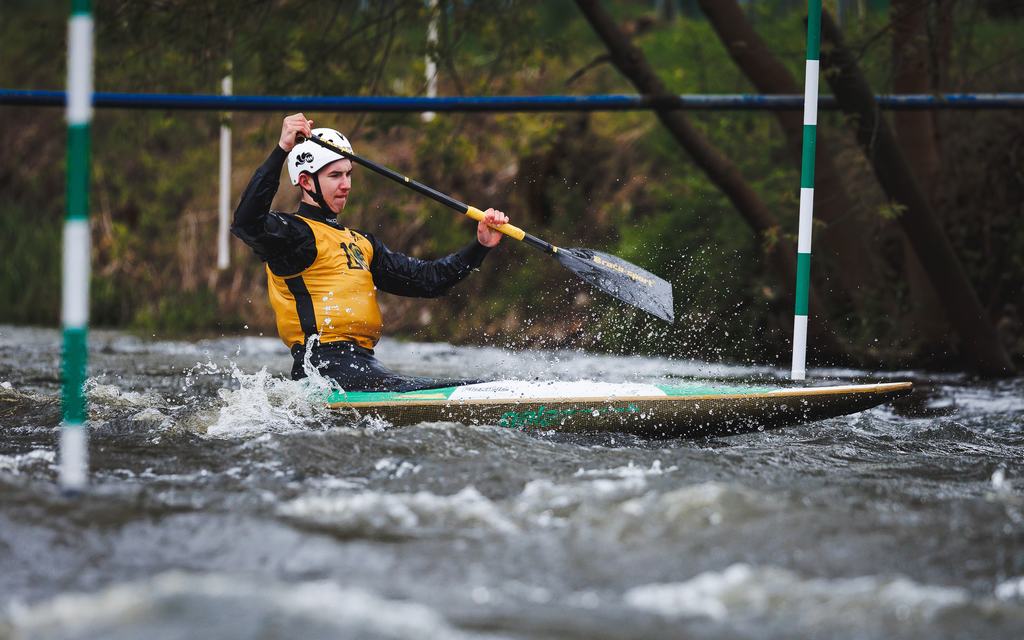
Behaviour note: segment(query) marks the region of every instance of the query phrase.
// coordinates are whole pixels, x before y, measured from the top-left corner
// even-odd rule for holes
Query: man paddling
[[[427,298],[441,296],[479,266],[488,252],[500,242],[502,234],[491,228],[509,222],[504,213],[489,208],[477,227],[475,241],[455,253],[436,260],[423,260],[392,251],[371,234],[347,228],[339,219],[351,193],[353,164],[342,155],[308,140],[315,135],[343,150],[351,151],[351,145],[342,133],[326,128],[311,129],[313,122],[300,113],[284,117],[279,143],[252,177],[235,212],[232,233],[244,241],[266,264],[269,298],[276,317],[278,333],[293,355],[292,379],[305,378],[304,360],[349,391],[406,391],[464,384],[472,381],[403,376],[388,370],[374,356],[373,348],[382,335],[382,320],[376,297],[377,290],[399,295]],[[292,184],[303,190],[297,213],[271,211],[271,203],[277,191],[281,167],[286,161]]]

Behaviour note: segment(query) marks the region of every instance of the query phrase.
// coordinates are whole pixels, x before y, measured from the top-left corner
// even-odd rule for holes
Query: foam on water
[[[597,469],[585,470],[581,467],[574,475],[574,477],[617,477],[621,478],[636,477],[656,476],[677,471],[678,467],[673,465],[667,468],[662,468],[661,460],[654,460],[649,469],[636,465],[631,461],[625,466],[608,469]]]
[[[156,393],[143,393],[122,389],[114,385],[102,384],[94,378],[88,378],[85,385],[85,390],[90,404],[119,407],[128,407],[149,408],[157,406],[163,406],[167,403]]]
[[[1006,468],[1000,465],[993,473],[990,480],[991,486],[998,494],[1009,495],[1013,493],[1013,485],[1010,481],[1006,479]]]
[[[924,585],[903,577],[866,576],[853,578],[807,579],[793,572],[775,567],[756,567],[745,564],[735,564],[721,571],[708,571],[683,582],[641,585],[628,590],[624,595],[625,602],[631,606],[671,617],[707,617],[715,620],[772,618],[791,620],[803,628],[821,632],[828,629],[888,627],[904,631],[930,623],[943,614],[955,614],[967,606],[984,615],[1002,615],[1024,622],[1024,608],[1002,604],[990,599],[973,600],[965,589]]]
[[[277,513],[288,519],[327,529],[336,535],[353,536],[415,537],[434,532],[457,530],[508,534],[518,530],[517,525],[507,518],[495,504],[472,487],[468,487],[453,495],[441,496],[425,491],[408,494],[398,494],[373,491],[302,497],[281,506]]]
[[[17,637],[46,638],[145,637],[292,638],[301,637],[332,638],[336,637],[461,639],[468,636],[449,624],[436,610],[419,603],[385,598],[365,589],[340,586],[331,581],[316,581],[293,584],[221,574],[198,575],[180,572],[167,572],[147,580],[115,585],[94,593],[76,593],[57,596],[51,600],[31,606],[14,603],[8,607],[6,623]]]
[[[237,389],[220,389],[217,394],[222,403],[216,418],[208,427],[207,434],[214,437],[242,437],[267,433],[333,426],[340,414],[329,409],[324,399],[333,391],[341,391],[336,382],[323,376],[310,362],[310,351],[306,353],[304,368],[307,377],[298,381],[286,380],[270,374],[265,367],[254,374],[245,374],[233,362],[230,366],[230,376],[238,385]],[[210,362],[207,373],[218,373],[218,367]]]
[[[438,531],[485,532],[489,534],[509,534],[524,530],[575,528],[620,541],[636,541],[691,536],[703,530],[712,531],[719,527],[737,527],[748,521],[776,512],[781,506],[781,501],[743,487],[711,482],[694,484],[666,492],[652,491],[643,472],[614,478],[592,478],[565,483],[544,479],[527,482],[520,495],[494,502],[470,486],[450,495],[438,495],[430,492],[392,493],[372,490],[356,491],[330,491],[320,495],[306,495],[280,505],[277,514],[290,521],[328,531],[339,536],[400,538],[432,535]],[[418,471],[386,457],[374,466],[394,477]]]
[[[13,475],[19,475],[24,472],[33,471],[42,468],[55,468],[56,451],[44,449],[36,449],[24,454],[18,455],[4,455],[0,454],[0,473],[9,473]]]
[[[991,389],[960,386],[940,386],[942,402],[956,407],[961,414],[974,415],[983,415],[995,413],[1019,413],[1024,412],[1024,384],[1019,380],[1012,380],[998,383],[1004,392],[994,395]]]
[[[601,478],[566,484],[543,480],[529,481],[511,508],[523,527],[568,528],[605,541],[612,545],[637,545],[662,544],[669,541],[691,542],[699,535],[715,536],[724,531],[735,533],[747,523],[778,514],[787,508],[783,500],[742,486],[713,482],[697,483],[666,491],[651,486],[648,478],[659,475],[649,473],[625,474],[617,478]]]
[[[650,523],[664,535],[674,536],[678,533],[722,526],[737,527],[746,522],[780,510],[783,506],[780,499],[770,494],[761,493],[740,485],[711,482],[706,482],[683,487],[655,495],[651,494],[625,504],[620,508],[625,512],[639,516]]]
[[[560,483],[546,479],[534,480],[527,483],[517,500],[516,509],[521,517],[534,516],[544,516],[545,521],[551,517],[566,518],[585,506],[610,505],[619,503],[647,492],[648,485],[644,475],[634,475],[615,479],[600,478],[570,483]]]
[[[285,380],[272,375],[264,368],[254,374],[246,374],[234,368],[231,377],[239,383],[238,389],[220,389],[217,393],[222,405],[207,429],[207,435],[214,437],[241,437],[315,427],[322,427],[329,422],[330,413],[327,405],[319,398],[317,385],[304,381]]]
[[[375,463],[374,470],[385,473],[390,477],[397,478],[401,478],[407,475],[414,475],[419,473],[421,469],[421,465],[415,464],[405,460],[398,461],[392,458],[382,458]]]
[[[1006,580],[997,585],[994,591],[995,597],[1000,600],[1015,600],[1024,602],[1024,576],[1020,576],[1012,579]]]

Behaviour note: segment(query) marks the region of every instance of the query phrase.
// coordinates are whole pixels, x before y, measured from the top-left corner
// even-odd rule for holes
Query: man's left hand
[[[485,211],[485,218],[478,223],[477,234],[477,238],[480,244],[487,247],[495,247],[500,241],[503,235],[502,233],[491,228],[493,226],[500,226],[509,222],[509,218],[501,211],[490,208]]]

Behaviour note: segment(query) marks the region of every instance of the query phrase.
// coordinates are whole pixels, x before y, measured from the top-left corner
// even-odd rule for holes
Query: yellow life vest
[[[275,313],[279,336],[289,348],[297,344],[303,344],[310,335],[319,334],[321,343],[349,341],[369,349],[378,342],[382,334],[382,319],[369,266],[373,258],[373,247],[367,238],[346,228],[338,228],[326,223],[295,216],[296,220],[308,225],[315,238],[317,254],[313,264],[298,274],[286,277],[277,276],[267,267],[269,300]]]

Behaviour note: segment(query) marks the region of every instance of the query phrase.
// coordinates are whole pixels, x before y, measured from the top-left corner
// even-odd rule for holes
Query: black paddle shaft
[[[653,274],[619,258],[589,249],[573,248],[559,248],[510,224],[505,224],[493,228],[555,257],[566,268],[588,283],[620,300],[643,310],[669,323],[674,322],[674,309],[672,288],[670,283]],[[309,140],[375,172],[476,220],[483,219],[481,211],[417,181],[314,136]]]
[[[308,139],[323,147],[340,154],[352,161],[413,190],[465,215],[470,211],[470,206],[450,196],[386,167],[348,151],[342,149],[315,136]],[[558,251],[557,247],[524,231],[522,237],[513,236],[532,246],[545,252],[553,254]]]

